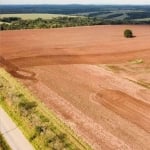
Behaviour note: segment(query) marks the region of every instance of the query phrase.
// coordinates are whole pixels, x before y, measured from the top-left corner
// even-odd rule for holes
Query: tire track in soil
[[[102,104],[103,105],[107,108],[124,118],[135,124],[146,131],[146,132],[150,133],[150,105],[134,98],[120,91],[113,90],[107,89],[103,89],[99,92],[98,92],[93,100],[94,101],[98,104]]]
[[[38,81],[37,80],[35,77],[37,75],[33,72],[29,71],[25,69],[19,68],[19,67],[8,60],[7,61],[4,57],[0,56],[0,67],[6,68],[4,69],[7,71],[12,75],[17,78],[28,80]]]
[[[141,58],[149,59],[150,51],[149,49],[144,49],[146,50],[139,50],[130,52],[114,53],[104,54],[106,53],[100,54],[94,54],[76,55],[72,54],[68,55],[67,54],[63,55],[43,55],[28,57],[22,57],[9,59],[9,62],[13,62],[11,63],[15,64],[20,67],[29,67],[38,66],[51,65],[55,65],[62,64],[60,65],[71,64],[101,64],[101,63],[105,64],[126,62],[127,61],[137,59],[140,55],[140,59]]]

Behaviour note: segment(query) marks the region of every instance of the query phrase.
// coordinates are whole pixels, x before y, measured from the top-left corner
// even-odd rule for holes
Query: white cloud
[[[0,0],[0,4],[73,4],[77,3],[80,4],[150,4],[150,0],[60,0],[62,1],[58,0]]]

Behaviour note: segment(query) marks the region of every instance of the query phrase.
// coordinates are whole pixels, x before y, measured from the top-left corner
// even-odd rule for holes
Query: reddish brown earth
[[[0,65],[3,67],[13,75],[21,80],[35,95],[39,96],[48,107],[57,113],[60,118],[64,121],[77,133],[81,136],[95,149],[100,150],[118,149],[123,150],[129,149],[134,150],[150,150],[150,92],[149,87],[136,83],[140,80],[148,85],[150,81],[149,70],[150,72],[150,26],[96,26],[94,27],[84,27],[57,29],[41,30],[4,31],[0,33]],[[128,28],[132,29],[136,37],[131,39],[127,39],[123,37],[123,31]],[[133,64],[128,62],[136,59],[141,59],[144,61],[140,64]],[[110,64],[116,66],[111,68],[107,65],[98,65],[100,64]]]

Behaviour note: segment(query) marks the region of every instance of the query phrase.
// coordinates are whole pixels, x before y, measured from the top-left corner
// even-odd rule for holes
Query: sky
[[[150,0],[0,0],[0,4],[136,4],[134,5],[143,4],[149,4],[150,6]]]

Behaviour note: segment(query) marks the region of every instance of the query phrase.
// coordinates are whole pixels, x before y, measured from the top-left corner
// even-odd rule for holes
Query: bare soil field
[[[18,78],[51,109],[69,126],[95,149],[98,150],[129,150],[150,150],[150,62],[150,26],[131,26],[105,26],[83,27],[57,29],[41,30],[31,30],[9,31],[0,32],[0,66],[4,67],[9,72],[14,76]],[[123,31],[128,28],[131,29],[136,37],[131,39],[127,39],[123,37]]]

